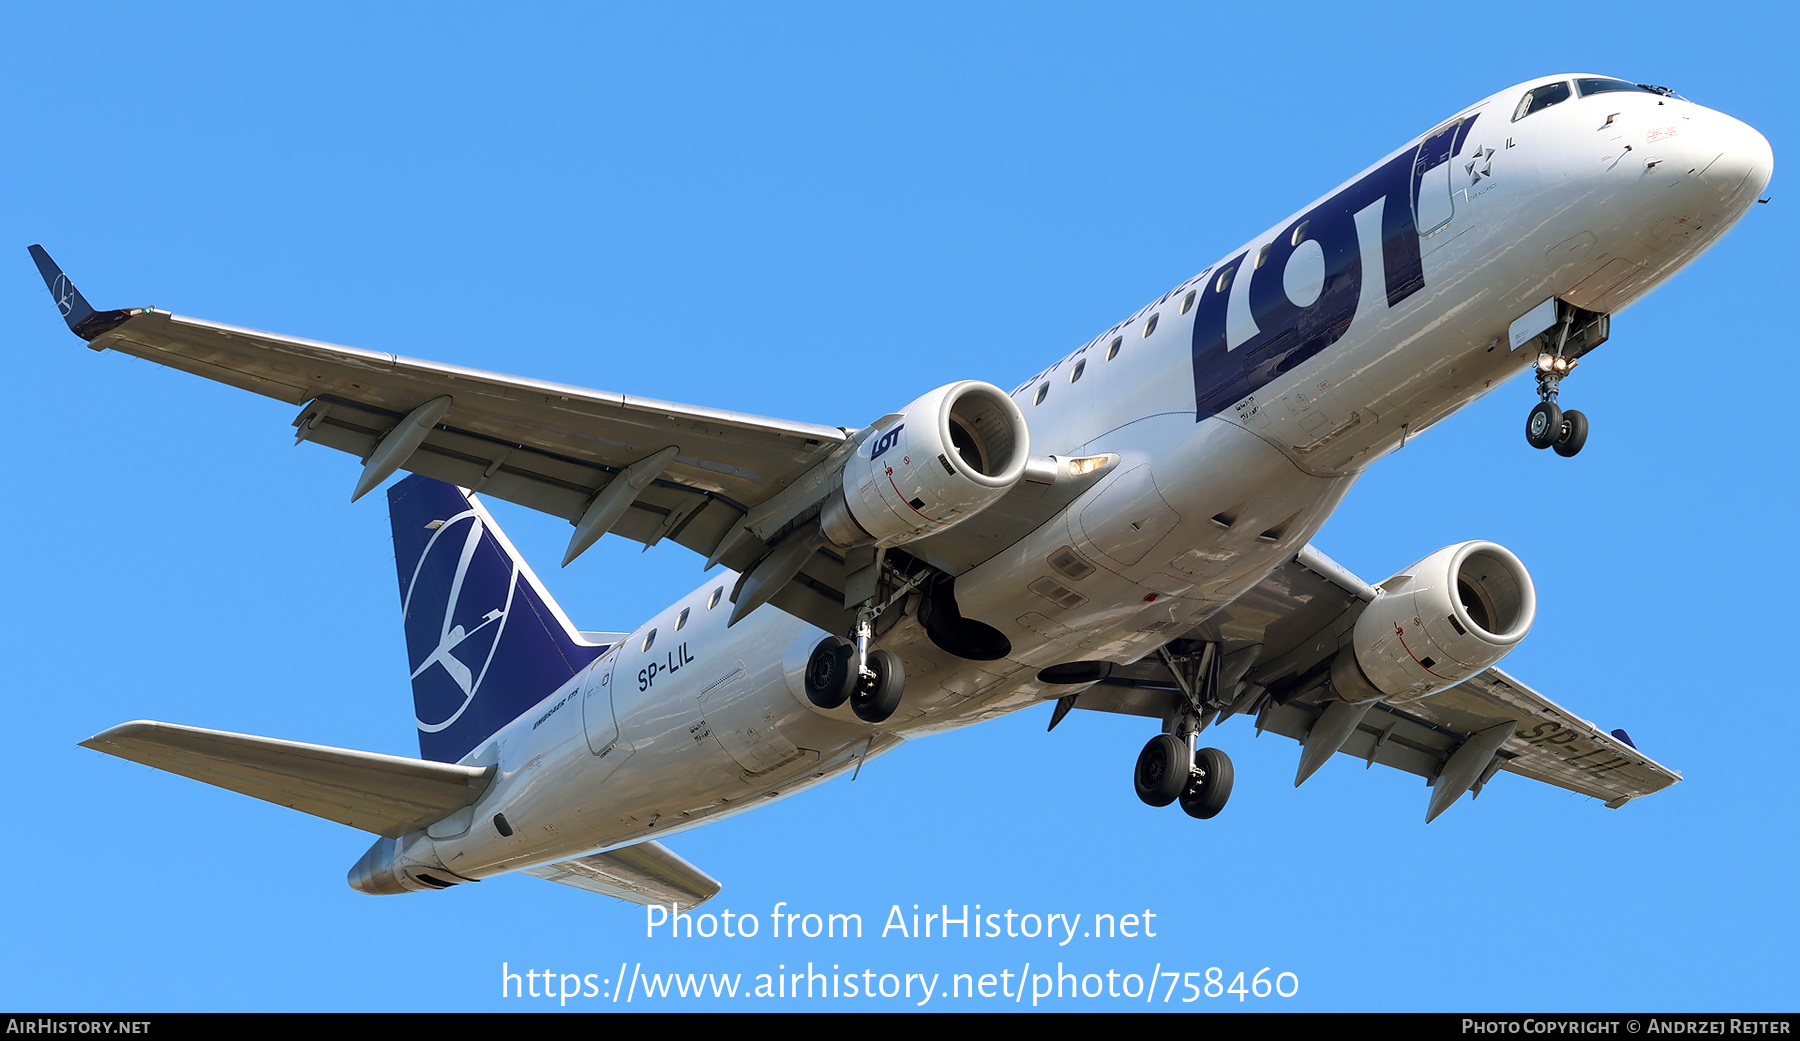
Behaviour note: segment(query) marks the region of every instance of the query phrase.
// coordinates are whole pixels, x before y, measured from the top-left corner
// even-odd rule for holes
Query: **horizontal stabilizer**
[[[477,801],[493,777],[494,767],[478,768],[148,721],[136,721],[118,725],[81,743],[90,748],[390,838],[421,828]]]
[[[721,884],[661,844],[651,841],[613,851],[528,869],[521,873],[641,905],[679,905],[684,909],[695,908],[720,892]]]

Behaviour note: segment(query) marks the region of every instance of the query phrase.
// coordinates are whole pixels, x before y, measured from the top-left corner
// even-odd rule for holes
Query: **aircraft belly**
[[[1082,447],[1081,451],[1116,451],[1124,458],[1115,477],[1079,501],[1060,517],[957,580],[961,612],[1001,629],[1013,646],[1005,660],[972,663],[941,652],[909,616],[881,639],[907,662],[908,685],[899,725],[906,733],[948,729],[1022,709],[1067,691],[1038,682],[1036,673],[1050,665],[1077,660],[1135,661],[1243,594],[1310,539],[1348,489],[1351,479],[1305,475],[1267,442],[1220,418],[1196,424],[1190,415],[1147,418]]]

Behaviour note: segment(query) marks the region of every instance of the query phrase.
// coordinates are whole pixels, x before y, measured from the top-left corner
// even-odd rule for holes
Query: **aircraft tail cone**
[[[368,895],[395,895],[408,892],[397,880],[393,871],[393,854],[396,847],[396,839],[384,837],[377,840],[347,872],[347,881],[351,888]]]

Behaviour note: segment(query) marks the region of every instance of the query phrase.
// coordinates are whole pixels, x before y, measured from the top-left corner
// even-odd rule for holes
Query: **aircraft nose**
[[[1728,206],[1741,211],[1763,192],[1772,177],[1773,162],[1772,149],[1767,139],[1758,131],[1737,119],[1718,113],[1713,113],[1704,139],[1708,150],[1716,149],[1716,156],[1699,172],[1699,179]]]

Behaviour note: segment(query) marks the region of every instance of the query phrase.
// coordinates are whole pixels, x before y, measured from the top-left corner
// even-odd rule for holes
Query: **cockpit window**
[[[1570,85],[1564,80],[1535,87],[1524,95],[1515,111],[1513,118],[1514,122],[1534,113],[1571,98]]]
[[[1575,81],[1578,92],[1583,97],[1601,93],[1623,91],[1655,93],[1644,86],[1610,78],[1596,78],[1580,78]]]

